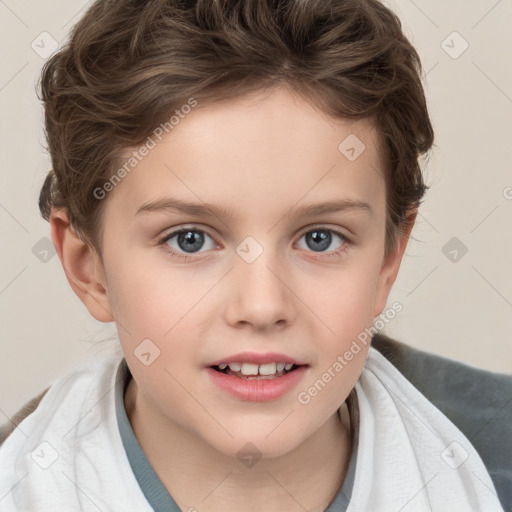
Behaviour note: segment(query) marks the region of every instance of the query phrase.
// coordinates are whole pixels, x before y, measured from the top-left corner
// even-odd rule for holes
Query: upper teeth
[[[228,365],[232,371],[236,372],[240,371],[244,375],[258,375],[258,373],[261,375],[272,375],[276,373],[276,371],[279,372],[283,371],[283,369],[289,370],[293,367],[293,363],[275,362],[259,365],[250,363],[245,363],[233,362],[231,363],[218,365],[221,370],[225,369]]]

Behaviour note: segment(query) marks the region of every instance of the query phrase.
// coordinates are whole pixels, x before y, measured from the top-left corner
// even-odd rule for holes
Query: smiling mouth
[[[293,364],[289,369],[284,368],[281,370],[276,369],[275,373],[268,375],[257,374],[249,375],[244,374],[240,371],[235,371],[231,369],[229,365],[221,365],[225,367],[221,369],[218,364],[210,367],[220,373],[246,380],[263,380],[276,379],[294,371],[298,368],[302,366],[308,366],[306,365],[297,365]]]

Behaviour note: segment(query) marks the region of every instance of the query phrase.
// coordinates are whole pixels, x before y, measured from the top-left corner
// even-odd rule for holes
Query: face
[[[372,125],[364,121],[352,122],[331,118],[285,89],[196,108],[182,119],[105,198],[102,239],[104,284],[109,308],[116,322],[123,351],[146,408],[161,419],[176,425],[223,453],[234,456],[249,441],[265,456],[279,456],[298,446],[334,416],[361,373],[369,345],[363,346],[339,372],[335,363],[383,310],[400,258],[385,255],[385,186]],[[275,379],[248,379],[227,376],[209,366],[221,362],[253,362],[247,352],[267,363],[295,361],[298,367]],[[331,380],[315,393],[307,391],[331,368]]]

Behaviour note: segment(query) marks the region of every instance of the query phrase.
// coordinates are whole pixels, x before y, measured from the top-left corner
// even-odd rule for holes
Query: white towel
[[[358,400],[360,417],[359,446],[353,492],[346,512],[503,512],[492,481],[478,453],[461,431],[402,375],[390,362],[371,346],[364,369],[355,387]]]
[[[0,447],[0,512],[72,512],[125,511],[152,512],[132,472],[122,444],[117,425],[114,388],[121,359],[112,357],[84,363],[54,383],[42,400],[35,412],[28,416]],[[355,387],[360,411],[359,443],[353,493],[347,512],[503,512],[491,479],[481,459],[466,437],[377,351],[371,346],[361,377]]]
[[[115,382],[121,357],[91,360],[72,370],[52,385],[34,412],[23,420],[18,427],[7,439],[0,448],[0,512],[153,512],[138,485],[127,458],[118,429],[115,408]]]

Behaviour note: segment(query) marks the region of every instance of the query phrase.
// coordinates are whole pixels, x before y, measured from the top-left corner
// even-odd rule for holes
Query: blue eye
[[[179,259],[186,260],[188,255],[199,253],[204,246],[206,238],[210,240],[209,247],[206,247],[205,251],[215,248],[216,244],[212,237],[200,229],[188,228],[184,227],[170,233],[161,239],[158,244],[162,246],[174,257]],[[305,239],[306,245],[298,248],[309,250],[314,253],[320,253],[320,256],[324,253],[331,256],[340,254],[351,242],[341,233],[335,230],[319,227],[306,231],[299,240]],[[340,241],[337,247],[329,250],[329,248],[337,238]]]
[[[344,235],[337,231],[331,229],[321,228],[316,228],[303,234],[300,239],[305,238],[307,249],[310,249],[314,252],[331,252],[338,253],[347,245],[349,241]],[[341,244],[337,248],[326,251],[333,243],[333,239],[337,238],[341,240]]]
[[[193,254],[199,251],[199,250],[204,244],[205,240],[205,236],[212,240],[210,236],[205,233],[204,231],[190,228],[181,228],[180,230],[172,232],[164,237],[159,243],[162,244],[167,244],[169,248],[172,252],[177,252],[182,251],[186,254]],[[166,243],[170,241],[176,237],[176,243],[178,247]],[[213,242],[211,249],[216,245]]]

